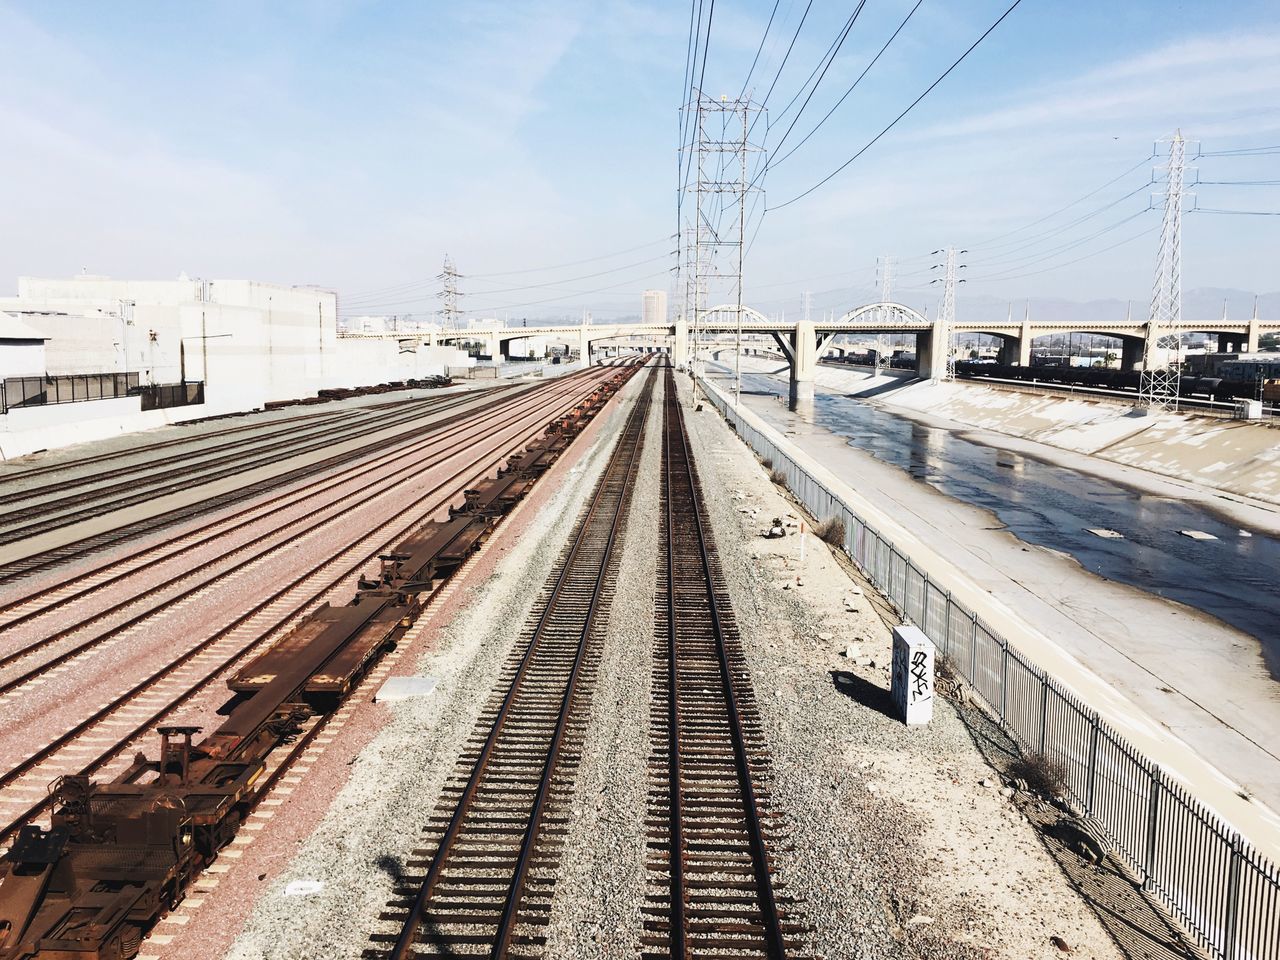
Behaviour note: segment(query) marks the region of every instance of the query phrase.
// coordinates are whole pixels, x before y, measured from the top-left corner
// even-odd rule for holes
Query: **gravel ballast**
[[[393,885],[421,840],[421,833],[509,653],[518,638],[538,589],[553,567],[585,501],[608,460],[624,418],[644,381],[634,377],[622,395],[629,402],[614,405],[592,435],[602,438],[569,469],[544,478],[538,489],[550,494],[544,502],[523,505],[527,524],[485,576],[468,576],[457,613],[431,637],[430,648],[409,670],[439,679],[433,696],[381,707],[383,725],[352,763],[349,777],[314,831],[297,843],[297,852],[261,893],[242,930],[224,955],[241,960],[264,958],[357,957],[370,946],[370,934],[398,932],[378,917],[392,897]],[[285,895],[289,884],[301,880],[321,880],[321,891],[305,897]]]
[[[1039,960],[1064,955],[1056,937],[1076,956],[1110,960],[1121,955],[1012,801],[950,704],[939,700],[931,725],[909,730],[888,714],[889,631],[869,593],[816,537],[807,536],[801,561],[800,514],[712,409],[685,415],[772,760],[771,799],[783,818],[787,843],[774,852],[778,874],[808,926],[812,954],[832,958],[997,958]],[[607,459],[631,404],[616,404],[582,440],[600,439],[571,466],[550,475],[538,494],[462,582],[451,615],[432,618],[419,640],[423,654],[403,660],[403,672],[438,678],[434,695],[387,706],[359,703],[344,735],[363,723],[364,736],[314,767],[291,802],[313,810],[310,821],[296,809],[289,831],[270,824],[218,894],[224,905],[200,910],[168,956],[225,956],[239,960],[356,957],[371,946],[369,934],[396,932],[378,920],[467,739],[537,595]],[[572,815],[547,935],[547,957],[637,957],[644,895],[654,596],[658,547],[661,390],[657,391],[622,548],[619,573],[572,802]],[[248,913],[234,941],[189,952],[200,928],[234,915],[235,906]],[[787,538],[768,541],[759,536],[774,516],[790,519]],[[322,889],[302,896],[285,893],[297,881],[320,881]],[[321,775],[345,778],[340,790],[309,781]],[[644,381],[637,376],[623,394],[634,399]]]

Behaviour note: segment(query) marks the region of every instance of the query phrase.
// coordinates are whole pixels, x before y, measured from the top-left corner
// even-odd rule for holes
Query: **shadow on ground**
[[[1089,904],[1122,953],[1130,960],[1198,960],[1204,955],[1187,944],[1186,937],[1169,919],[1162,909],[1152,902],[1123,866],[1112,856],[1107,857],[1099,868],[1095,868],[1059,837],[1055,828],[1064,815],[1057,808],[1039,798],[1031,797],[1019,806],[1037,830],[1044,845],[1076,889]],[[1018,756],[1016,746],[982,710],[967,703],[956,710],[975,744],[988,762],[998,770],[1005,771]]]

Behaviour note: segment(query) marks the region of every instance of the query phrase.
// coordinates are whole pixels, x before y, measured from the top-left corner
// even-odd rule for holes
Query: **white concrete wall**
[[[0,380],[10,377],[41,376],[45,371],[45,346],[43,341],[0,339]]]
[[[21,322],[50,337],[39,360],[34,349],[19,352],[0,349],[0,370],[10,375],[138,372],[142,384],[205,381],[204,405],[141,414],[139,400],[97,401],[22,410],[0,420],[0,450],[7,456],[180,420],[263,408],[265,402],[300,399],[327,388],[350,388],[443,375],[447,366],[470,366],[474,361],[452,347],[430,347],[422,336],[391,340],[338,337],[335,293],[245,281],[125,281],[85,277],[70,279],[19,278],[17,297],[0,298],[0,309],[15,313]]]

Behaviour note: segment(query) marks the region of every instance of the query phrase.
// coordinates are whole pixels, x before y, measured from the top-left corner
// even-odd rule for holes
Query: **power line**
[[[1078,258],[1039,270],[1026,272],[1018,274],[989,277],[969,277],[970,282],[982,282],[990,280],[1005,281],[1040,275],[1090,259],[1129,243],[1142,237],[1147,236],[1159,229],[1159,224],[1153,226],[1118,242]]]
[[[485,295],[519,292],[525,290],[556,288],[564,284],[578,282],[632,269],[668,258],[669,254],[663,253],[661,255],[607,270],[569,278],[562,278],[544,283],[492,290],[477,291]],[[382,300],[374,302],[361,302],[353,304],[361,309],[369,309],[381,306],[392,306],[405,303],[414,303],[424,297],[405,297],[398,299]]]
[[[1153,154],[1146,157],[1117,176],[1091,191],[1049,214],[1006,233],[997,235],[971,245],[971,249],[975,249],[993,245],[1000,241],[1045,222],[1073,207],[1091,198],[1116,183],[1125,178],[1138,169],[1150,163],[1155,158]],[[1150,180],[1143,186],[1150,186]]]
[[[1248,181],[1244,180],[1228,181],[1215,181],[1197,180],[1194,185],[1198,186],[1203,185],[1255,186],[1271,186],[1280,185],[1280,180],[1256,180]]]
[[[831,66],[865,6],[867,0],[860,0],[845,25],[842,32],[829,50],[825,58],[825,65],[820,61],[821,71],[800,108],[781,138],[773,149],[777,150],[781,148],[798,122]],[[795,97],[779,115],[779,118],[787,113]],[[814,76],[811,72],[810,79]],[[803,85],[800,92],[804,90]]]
[[[1205,213],[1223,215],[1258,216],[1280,216],[1280,211],[1266,211],[1236,210],[1195,207],[1189,212],[1194,213]]]
[[[782,163],[786,158],[793,154],[819,130],[836,110],[860,83],[893,41],[899,34],[922,4],[924,0],[918,0],[868,65],[818,123],[796,144],[784,155],[770,165],[775,167]]]
[[[1203,152],[1197,154],[1197,158],[1204,157],[1259,156],[1280,153],[1280,145],[1253,147],[1219,151]]]
[[[1024,241],[1019,241],[1026,247],[1037,246],[1049,239],[1063,234],[1082,223],[1124,202],[1137,194],[1146,191],[1154,182],[1150,180],[1129,193],[1063,225],[1033,236]],[[976,263],[1006,262],[1009,258],[1006,253],[971,261]],[[1022,259],[1022,256],[1013,256],[1012,260]],[[1149,206],[1140,212],[1147,212]],[[1040,255],[1034,252],[1031,256]]]
[[[856,153],[820,181],[796,196],[767,210],[781,209],[807,196],[831,180],[866,152],[899,122],[969,56],[1020,4],[1023,0],[1015,0],[1002,15],[940,76],[886,127]]]
[[[764,46],[769,34],[771,26],[780,4],[780,0],[775,0],[769,19],[745,81],[738,98],[741,99],[745,96],[755,69]]]
[[[999,274],[1000,269],[1019,269],[1041,263],[1069,250],[1075,249],[1128,223],[1155,209],[1149,206],[1093,233],[1047,252],[1043,252],[1024,263],[1018,262],[1027,258],[1018,258],[1008,261],[1004,261],[1005,266],[997,269],[997,273],[986,277],[981,277],[976,279],[1007,279]]]
[[[614,258],[648,248],[660,243],[669,243],[672,237],[662,237],[637,246],[603,255],[541,267],[494,273],[466,275],[469,280],[484,280],[489,278],[511,276],[533,273],[548,272]],[[429,286],[434,286],[440,277],[415,281],[378,288],[373,288],[344,297],[344,303],[353,304],[374,299],[380,299],[396,293],[406,293]]]

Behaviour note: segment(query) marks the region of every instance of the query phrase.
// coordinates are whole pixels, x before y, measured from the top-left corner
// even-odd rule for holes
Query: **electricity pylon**
[[[451,258],[445,255],[442,273],[435,278],[442,282],[442,289],[436,296],[443,301],[441,334],[452,335],[460,332],[460,319],[463,312],[459,306],[459,298],[465,295],[458,291],[458,281],[462,275],[457,272]]]
[[[944,250],[935,250],[933,254],[946,253],[944,263],[934,265],[933,269],[943,269],[943,275],[929,282],[943,284],[943,294],[938,316],[938,324],[933,350],[945,350],[945,371],[943,377],[944,381],[953,381],[955,376],[954,339],[955,305],[955,286],[966,281],[957,277],[958,270],[965,269],[965,265],[956,263],[957,254],[965,254],[967,250],[957,250],[953,247],[949,247]]]
[[[1181,367],[1181,234],[1184,191],[1186,141],[1177,130],[1170,142],[1160,244],[1158,252],[1150,313],[1146,331],[1139,387],[1139,406],[1149,411],[1177,410],[1180,389]],[[1167,358],[1168,349],[1174,349],[1172,364]],[[1163,350],[1166,355],[1162,358],[1158,353]]]

